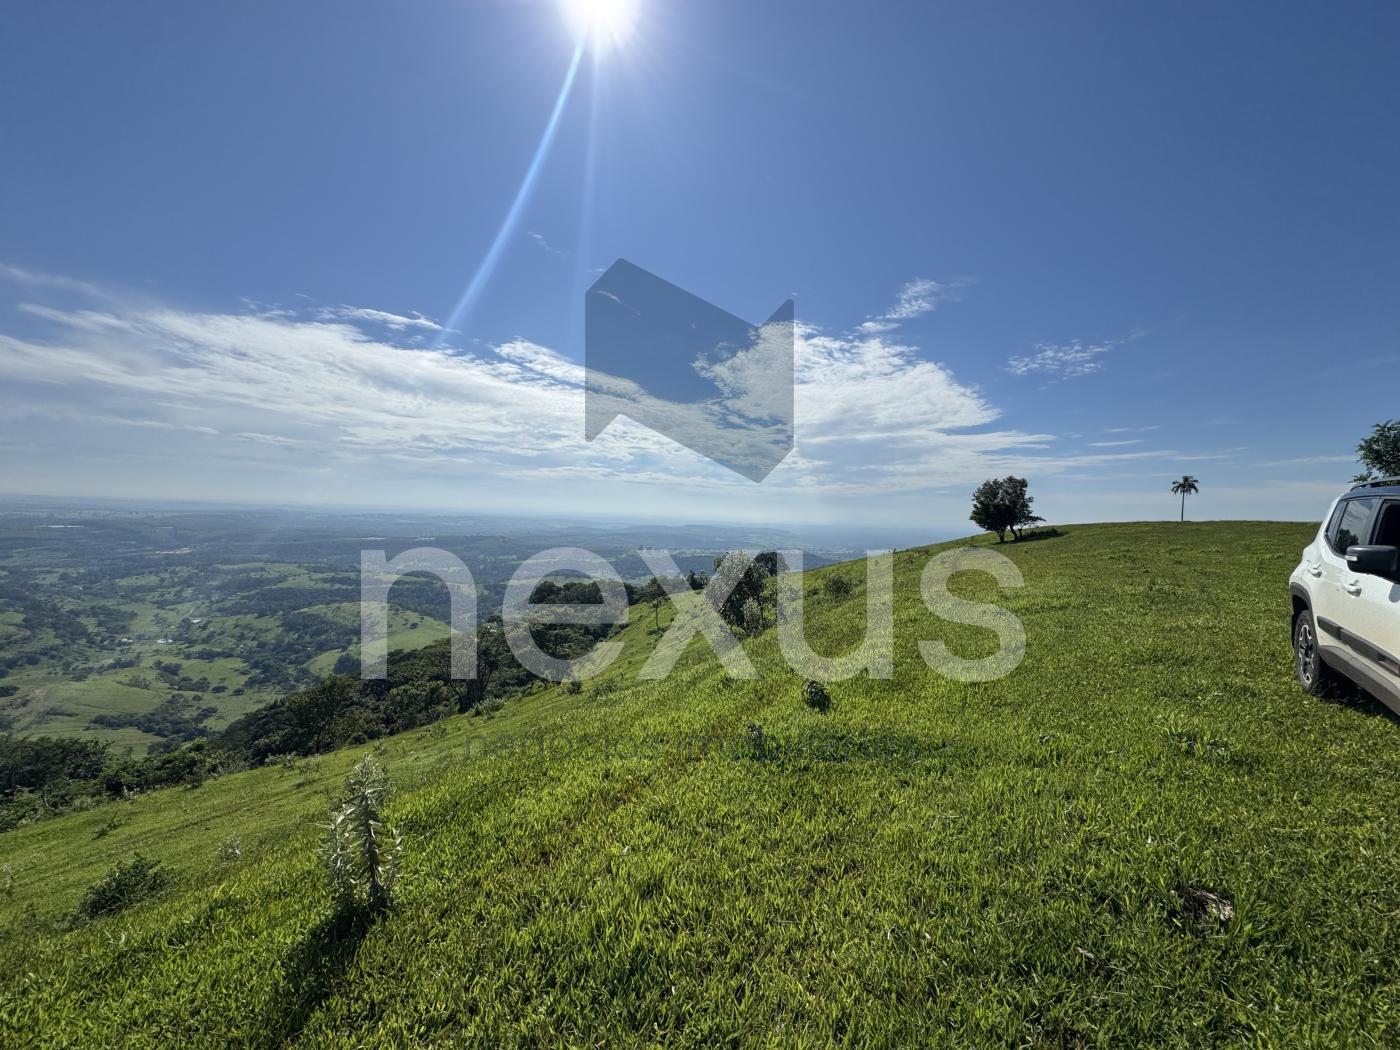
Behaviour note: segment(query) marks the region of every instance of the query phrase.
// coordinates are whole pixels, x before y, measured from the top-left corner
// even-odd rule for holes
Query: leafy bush
[[[119,863],[104,877],[88,889],[78,906],[78,913],[82,918],[91,919],[121,911],[155,895],[169,882],[168,875],[156,864],[137,854],[131,860]]]
[[[826,714],[830,710],[832,703],[830,695],[824,686],[819,682],[807,679],[802,686],[802,698],[805,705],[821,714]]]
[[[355,766],[347,780],[342,801],[332,809],[323,856],[329,889],[337,910],[343,912],[379,912],[391,907],[402,848],[400,836],[383,819],[382,811],[391,791],[387,772],[368,754]]]
[[[823,586],[825,595],[832,600],[843,600],[852,593],[852,584],[846,576],[833,574],[826,577]]]

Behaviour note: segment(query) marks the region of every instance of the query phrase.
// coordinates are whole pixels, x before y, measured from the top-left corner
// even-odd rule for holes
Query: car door
[[[1318,643],[1326,650],[1341,650],[1345,656],[1350,656],[1344,633],[1345,617],[1355,603],[1345,600],[1352,597],[1343,591],[1343,580],[1350,575],[1345,559],[1346,547],[1364,542],[1363,537],[1368,537],[1374,511],[1379,500],[1373,496],[1342,499],[1337,505],[1321,540],[1317,545],[1315,561],[1306,568],[1315,581],[1312,585],[1313,610],[1318,633]]]
[[[1348,571],[1343,572],[1341,584],[1342,600],[1341,623],[1345,629],[1348,648],[1390,693],[1389,697],[1381,696],[1393,705],[1400,704],[1400,580]],[[1379,545],[1400,546],[1400,499],[1380,502],[1368,540],[1361,541]]]

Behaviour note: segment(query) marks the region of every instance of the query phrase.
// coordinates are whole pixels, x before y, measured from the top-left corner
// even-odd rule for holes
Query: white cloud
[[[444,332],[443,326],[416,312],[407,316],[375,309],[342,305],[338,307],[327,307],[318,312],[320,317],[329,320],[361,321],[382,325],[394,330],[417,329],[434,332]],[[271,315],[280,316],[295,317],[291,311],[278,310]]]
[[[0,262],[0,279],[32,288],[57,290],[74,292],[92,298],[102,299],[108,297],[107,293],[96,285],[69,277],[53,275]]]
[[[795,342],[795,449],[759,487],[623,417],[592,442],[584,441],[584,372],[578,362],[523,338],[478,351],[427,347],[414,334],[434,322],[360,307],[298,312],[251,307],[241,312],[195,312],[156,306],[82,310],[33,305],[27,313],[45,323],[41,335],[0,335],[0,386],[25,407],[23,416],[0,411],[0,438],[35,440],[45,418],[63,421],[64,446],[106,456],[157,457],[173,470],[184,455],[192,477],[207,476],[210,458],[258,464],[299,495],[294,472],[320,477],[354,474],[361,488],[404,476],[431,477],[434,493],[462,480],[481,492],[553,491],[543,481],[577,482],[597,510],[635,504],[637,486],[649,486],[668,500],[678,491],[707,493],[716,515],[790,506],[795,498],[877,497],[906,499],[1013,471],[1038,477],[1176,455],[1170,451],[1056,451],[1054,436],[1001,426],[999,409],[945,366],[881,332],[842,336],[800,326]],[[737,355],[709,368],[730,401],[760,419],[777,413],[762,361]],[[201,433],[200,441],[142,445],[134,440],[141,430],[179,429]],[[676,426],[712,421],[704,406],[674,406]],[[614,391],[623,400],[646,394],[622,380]],[[110,433],[116,423],[133,433],[130,443]]]
[[[1360,464],[1355,454],[1349,455],[1319,455],[1291,458],[1262,461],[1255,465],[1262,467],[1283,467],[1317,465],[1350,464]]]
[[[900,321],[914,318],[935,310],[949,291],[949,287],[931,279],[918,278],[908,282],[898,293],[895,304],[884,316],[889,320]]]
[[[934,311],[942,304],[960,299],[963,291],[973,283],[970,279],[959,279],[941,282],[926,278],[916,278],[907,282],[898,292],[894,303],[885,313],[868,319],[857,326],[857,332],[862,335],[872,335],[886,333],[898,328],[901,323]]]
[[[1106,341],[1088,345],[1077,339],[1065,344],[1039,343],[1031,355],[1010,357],[1007,366],[1008,370],[1018,376],[1042,375],[1057,380],[1079,377],[1092,374],[1102,369],[1102,357],[1115,347],[1115,341]]]

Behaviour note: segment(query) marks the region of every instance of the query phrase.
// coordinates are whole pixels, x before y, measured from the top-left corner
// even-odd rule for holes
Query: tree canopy
[[[1375,424],[1371,433],[1357,445],[1357,455],[1367,470],[1353,479],[1359,482],[1380,478],[1400,476],[1400,419]]]
[[[970,520],[985,530],[997,533],[999,542],[1005,542],[1006,533],[1011,532],[1019,540],[1025,527],[1043,521],[1032,509],[1033,499],[1028,493],[1028,480],[1013,476],[984,481],[973,494]]]

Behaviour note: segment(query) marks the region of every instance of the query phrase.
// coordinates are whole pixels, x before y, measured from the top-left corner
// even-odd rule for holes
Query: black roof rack
[[[1364,488],[1377,487],[1400,486],[1400,476],[1393,477],[1379,478],[1367,481],[1358,482],[1353,485],[1351,491]]]

